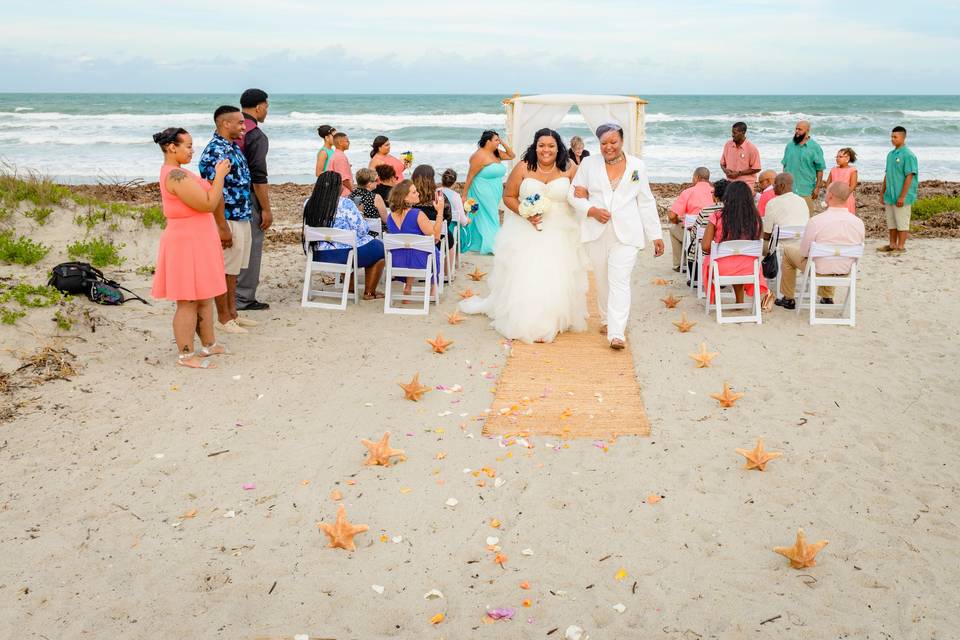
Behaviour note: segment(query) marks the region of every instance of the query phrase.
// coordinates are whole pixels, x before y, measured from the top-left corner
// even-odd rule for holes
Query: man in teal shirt
[[[803,120],[798,122],[795,128],[795,134],[791,142],[787,143],[781,163],[785,172],[793,175],[794,181],[793,192],[802,197],[806,201],[810,215],[815,215],[815,203],[818,197],[822,183],[823,172],[826,167],[822,147],[810,137],[810,125],[808,121]]]
[[[917,199],[918,171],[918,162],[916,156],[905,144],[906,128],[898,126],[891,131],[891,141],[894,147],[887,155],[881,200],[885,208],[889,238],[888,245],[878,248],[879,252],[900,254],[905,251],[905,244],[910,228],[912,205]]]

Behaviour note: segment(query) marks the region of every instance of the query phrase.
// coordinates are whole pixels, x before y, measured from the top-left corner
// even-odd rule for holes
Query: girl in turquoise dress
[[[514,159],[516,154],[503,142],[495,131],[484,131],[478,144],[478,150],[470,157],[470,168],[462,193],[466,194],[464,200],[472,199],[477,202],[479,209],[473,217],[473,224],[461,228],[461,245],[464,252],[474,251],[484,254],[492,253],[496,235],[500,227],[499,204],[502,198],[504,177],[507,169],[500,161]]]

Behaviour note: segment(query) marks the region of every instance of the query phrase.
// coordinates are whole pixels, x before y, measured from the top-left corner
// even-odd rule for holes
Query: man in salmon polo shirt
[[[758,150],[754,144],[746,139],[747,125],[743,122],[736,122],[732,127],[732,138],[725,144],[721,158],[720,165],[727,179],[731,181],[740,181],[746,183],[754,193],[757,176],[761,169],[760,155]]]
[[[682,244],[685,224],[685,216],[698,214],[703,208],[714,204],[713,194],[714,190],[710,182],[710,173],[707,167],[699,167],[694,171],[692,179],[693,185],[682,192],[671,206],[667,216],[672,223],[670,233],[672,244],[673,270],[679,273],[683,250]]]

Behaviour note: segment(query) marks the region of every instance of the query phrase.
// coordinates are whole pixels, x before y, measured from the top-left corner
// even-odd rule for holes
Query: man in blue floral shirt
[[[202,153],[199,163],[199,172],[204,179],[212,180],[215,174],[215,166],[222,159],[230,160],[231,168],[224,181],[223,202],[214,213],[223,247],[227,290],[225,294],[216,298],[217,312],[221,330],[227,333],[247,333],[246,326],[256,326],[255,322],[238,316],[236,305],[236,290],[238,273],[249,265],[252,241],[250,223],[252,213],[250,192],[251,188],[251,174],[244,155],[237,143],[245,133],[244,117],[239,108],[232,106],[221,106],[213,113],[217,131]]]

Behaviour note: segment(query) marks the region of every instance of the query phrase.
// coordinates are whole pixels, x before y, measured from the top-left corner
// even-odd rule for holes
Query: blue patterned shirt
[[[231,163],[231,169],[225,178],[223,191],[224,199],[224,215],[227,220],[246,221],[251,220],[251,174],[244,155],[239,146],[214,133],[213,137],[206,147],[201,155],[198,166],[200,175],[211,182],[215,177],[215,166],[221,159],[228,159]]]
[[[332,228],[355,231],[357,235],[357,249],[374,239],[369,233],[369,226],[354,202],[348,198],[340,197],[334,219],[331,224]],[[319,251],[342,249],[349,249],[348,245],[342,243],[319,241],[314,244],[314,249]]]

